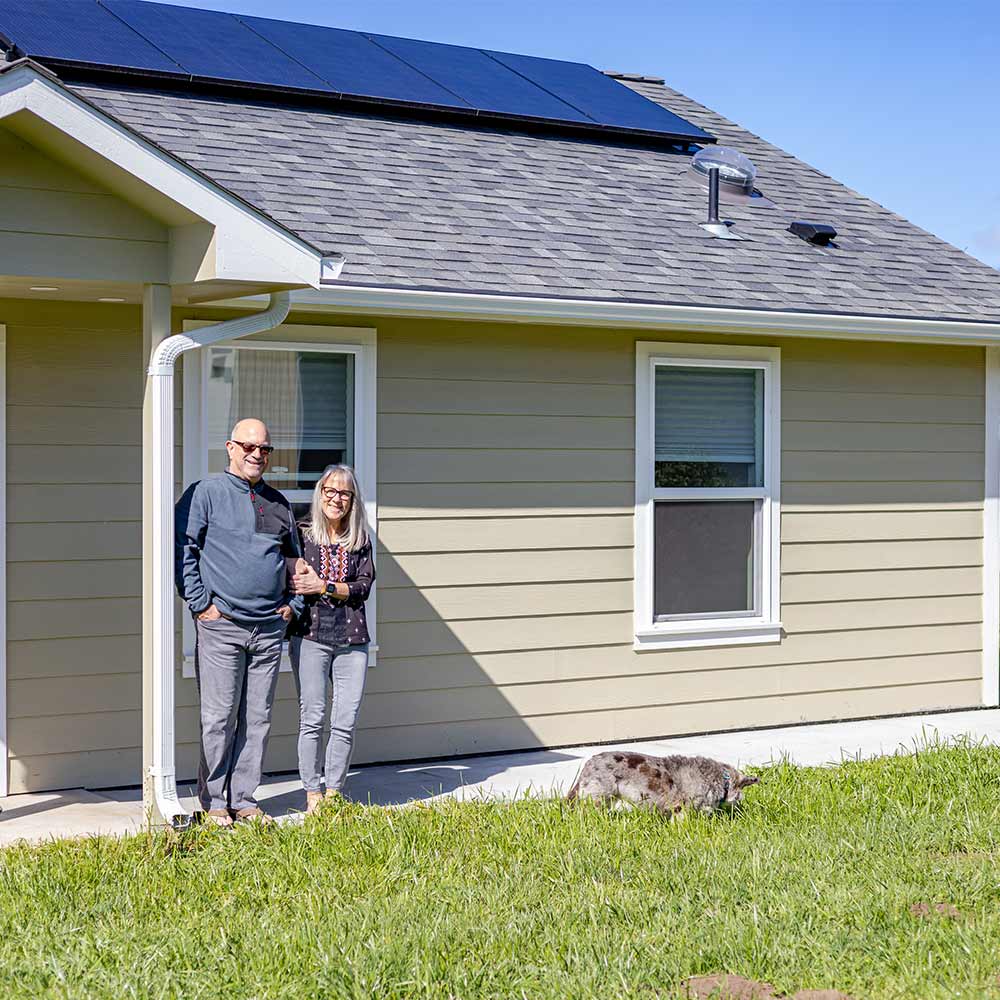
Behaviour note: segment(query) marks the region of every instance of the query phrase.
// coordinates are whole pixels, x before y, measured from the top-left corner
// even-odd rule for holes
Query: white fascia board
[[[319,287],[323,255],[171,155],[141,137],[30,65],[23,65],[0,74],[0,121],[19,112],[26,112],[87,147],[103,159],[130,174],[160,194],[215,227],[215,279],[227,281]]]
[[[1000,324],[963,321],[756,310],[664,304],[515,296],[338,285],[292,293],[293,308],[358,314],[553,324],[649,330],[717,331],[721,333],[971,345],[1000,345]]]

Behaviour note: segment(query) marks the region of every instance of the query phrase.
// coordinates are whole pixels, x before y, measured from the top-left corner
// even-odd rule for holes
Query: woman
[[[299,768],[307,799],[307,813],[314,813],[322,802],[320,748],[323,721],[330,684],[333,691],[329,738],[325,755],[326,798],[338,796],[348,773],[356,723],[367,674],[369,640],[364,607],[375,577],[372,547],[363,500],[354,471],[346,465],[333,465],[325,470],[314,490],[310,520],[302,525],[304,560],[299,560],[291,582],[294,593],[305,596],[306,604],[297,632],[290,642],[290,656],[300,703]]]

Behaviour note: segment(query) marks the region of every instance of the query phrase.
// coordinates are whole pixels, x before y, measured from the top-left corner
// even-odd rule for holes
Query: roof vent
[[[788,226],[788,231],[809,243],[818,246],[827,246],[836,238],[837,232],[834,227],[827,224],[795,221]]]
[[[712,146],[701,150],[692,157],[691,169],[697,174],[707,178],[709,195],[708,219],[700,226],[713,236],[722,239],[738,240],[743,238],[730,230],[731,223],[718,219],[720,187],[732,194],[748,196],[752,193],[756,176],[756,169],[748,157],[736,150],[726,147]]]

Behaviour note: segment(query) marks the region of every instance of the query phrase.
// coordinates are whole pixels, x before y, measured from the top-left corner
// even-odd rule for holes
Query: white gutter
[[[282,323],[290,310],[290,294],[286,291],[271,294],[267,310],[164,339],[155,349],[148,370],[151,387],[152,413],[152,527],[153,549],[152,608],[153,736],[151,776],[156,809],[163,821],[177,829],[186,826],[190,818],[178,799],[176,789],[174,699],[175,622],[174,585],[174,370],[176,361],[184,352],[216,342],[238,338],[272,329]]]
[[[863,340],[980,345],[1000,345],[1000,323],[941,319],[764,310],[615,301],[349,286],[330,282],[318,290],[295,291],[292,298],[296,308],[375,315],[521,323],[541,323],[621,329],[709,331],[732,334],[773,335]],[[239,305],[234,301],[216,304]]]

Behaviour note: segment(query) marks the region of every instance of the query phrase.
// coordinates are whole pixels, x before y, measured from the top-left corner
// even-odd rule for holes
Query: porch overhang
[[[70,91],[47,70],[28,59],[0,65],[0,128],[110,191],[163,226],[168,238],[141,258],[76,252],[71,238],[18,233],[17,254],[6,254],[0,273],[0,296],[37,298],[31,287],[49,283],[56,286],[49,297],[75,299],[103,296],[140,303],[144,284],[169,285],[175,305],[320,286],[321,276],[339,273],[340,256],[324,254],[251,206]]]

